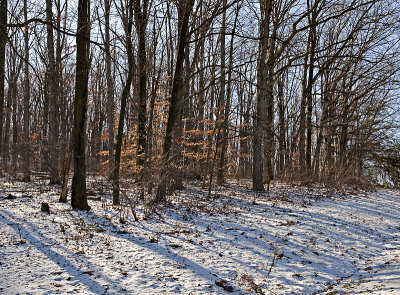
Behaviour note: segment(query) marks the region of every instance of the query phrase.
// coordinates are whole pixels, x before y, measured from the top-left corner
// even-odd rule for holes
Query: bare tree
[[[126,12],[123,11],[125,21],[124,26],[126,35],[125,44],[127,52],[128,60],[128,73],[121,97],[121,103],[119,120],[114,164],[115,166],[113,170],[113,205],[120,205],[120,199],[119,195],[120,191],[119,181],[120,175],[120,166],[121,156],[122,142],[124,126],[126,107],[127,99],[129,95],[131,87],[133,76],[134,63],[133,48],[132,40],[133,18],[133,0],[130,0],[127,8]]]
[[[25,59],[24,72],[24,117],[23,122],[24,120],[23,131],[24,146],[23,155],[23,181],[31,181],[30,174],[30,133],[29,129],[30,119],[30,89],[29,66],[29,27],[26,27],[24,33]],[[28,1],[24,0],[24,17],[25,23],[28,19],[27,12],[27,2]]]
[[[177,4],[178,14],[178,44],[176,62],[172,87],[170,104],[168,114],[168,118],[163,146],[163,155],[162,160],[163,170],[161,176],[161,181],[158,187],[156,202],[163,202],[166,198],[166,189],[168,180],[170,176],[168,173],[168,167],[171,160],[172,135],[175,123],[178,113],[178,109],[182,96],[182,92],[184,83],[183,74],[184,74],[183,65],[187,52],[188,39],[190,36],[188,31],[189,25],[189,20],[194,4],[194,0],[179,0]]]
[[[138,94],[139,98],[138,105],[138,126],[137,133],[138,141],[137,164],[138,168],[142,169],[145,162],[146,144],[146,128],[147,118],[146,114],[147,110],[147,79],[146,34],[146,30],[148,21],[148,17],[149,0],[134,0],[134,9],[135,23],[138,39],[138,45],[137,64],[139,77],[138,78]]]
[[[48,139],[49,154],[50,184],[60,184],[61,182],[59,173],[58,160],[59,159],[57,150],[59,129],[58,126],[58,114],[57,114],[59,90],[58,85],[58,78],[59,74],[56,66],[54,44],[53,29],[51,25],[53,21],[52,0],[46,0],[46,18],[48,22],[47,27],[47,39],[48,61],[48,72],[49,94],[48,93],[49,101],[49,141]]]
[[[104,46],[106,58],[106,71],[107,93],[107,108],[108,134],[108,147],[109,175],[111,176],[113,172],[114,164],[114,83],[112,75],[112,62],[111,58],[110,37],[110,20],[111,0],[104,0],[105,12],[105,33]]]
[[[7,38],[7,0],[2,0],[0,3],[0,152],[2,148],[3,126],[3,110],[4,106],[5,88],[5,58]]]
[[[72,187],[71,204],[74,209],[85,210],[91,210],[87,202],[86,187],[86,165],[85,161],[86,135],[86,128],[85,124],[87,112],[88,84],[90,65],[89,55],[90,45],[90,21],[89,16],[90,4],[89,0],[79,0],[78,5],[78,22],[76,38],[77,47],[76,60],[76,79],[75,88],[74,111],[73,140],[73,144],[74,174],[72,182]]]

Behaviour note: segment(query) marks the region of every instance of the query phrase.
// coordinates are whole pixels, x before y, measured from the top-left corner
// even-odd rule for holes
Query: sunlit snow
[[[308,188],[272,183],[270,192],[258,194],[251,191],[251,183],[232,181],[227,186],[214,190],[212,199],[195,183],[187,183],[186,189],[169,197],[167,206],[161,206],[147,219],[148,211],[139,206],[135,209],[140,221],[135,223],[129,206],[112,207],[111,197],[102,193],[89,200],[92,212],[72,211],[70,204],[58,204],[59,188],[45,185],[41,180],[26,184],[1,179],[0,194],[0,294],[229,294],[358,294],[364,292],[371,294],[400,294],[400,192],[387,190],[365,191],[351,189],[341,192],[318,188]],[[41,202],[49,202],[50,214],[40,212]],[[91,185],[95,192],[98,181]]]

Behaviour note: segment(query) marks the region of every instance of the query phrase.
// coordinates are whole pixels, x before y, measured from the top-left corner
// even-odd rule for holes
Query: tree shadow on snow
[[[42,235],[39,230],[32,224],[13,215],[9,212],[1,210],[0,218],[0,222],[13,228],[16,233],[20,234],[22,238],[29,242],[33,246],[55,264],[66,271],[71,277],[71,281],[78,281],[87,287],[92,292],[96,294],[103,294],[106,290],[104,286],[101,285],[90,277],[88,273],[83,271],[71,261],[66,258],[69,255],[77,255],[66,249],[58,245],[61,251],[66,255],[62,255],[53,250],[51,245],[56,245],[56,243],[51,239]],[[96,269],[93,265],[87,263],[90,269]],[[35,237],[32,233],[35,233]],[[46,261],[42,262],[46,264]]]

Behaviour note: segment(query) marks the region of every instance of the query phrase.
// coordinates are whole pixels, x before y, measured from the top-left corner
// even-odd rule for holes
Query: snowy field
[[[249,182],[232,182],[227,186],[214,191],[212,200],[196,183],[187,184],[186,189],[169,198],[169,204],[164,209],[159,208],[151,216],[139,206],[135,210],[140,221],[135,222],[128,204],[112,208],[110,196],[97,194],[100,190],[100,181],[91,184],[92,195],[89,204],[92,208],[91,212],[73,211],[69,204],[58,204],[59,188],[47,186],[44,179],[29,184],[11,183],[3,177],[0,181],[0,294],[239,294],[400,294],[400,195],[399,191],[381,190],[370,192],[350,190],[345,193],[327,191],[322,188],[309,188],[272,184],[270,193],[256,194],[251,191]],[[40,212],[42,201],[50,204],[50,214]]]

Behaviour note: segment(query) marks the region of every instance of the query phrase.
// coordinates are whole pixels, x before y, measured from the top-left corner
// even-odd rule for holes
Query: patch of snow
[[[146,218],[145,208],[136,207],[140,222],[135,222],[127,203],[113,208],[110,196],[101,195],[101,201],[90,200],[91,212],[72,211],[69,204],[58,203],[59,188],[38,183],[6,183],[2,178],[0,186],[0,294],[228,294],[294,294],[357,294],[367,290],[376,294],[400,294],[400,195],[398,191],[380,190],[373,192],[353,192],[345,194],[332,194],[321,188],[312,189],[275,184],[271,185],[271,193],[253,193],[248,182],[232,181],[226,186],[214,190],[213,197],[208,199],[197,183],[188,183],[186,189],[169,198],[169,205],[151,219]],[[42,201],[50,204],[50,214],[39,212]],[[16,198],[7,199],[9,193]]]

